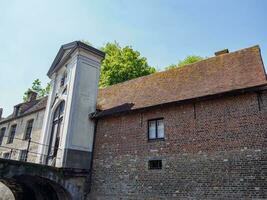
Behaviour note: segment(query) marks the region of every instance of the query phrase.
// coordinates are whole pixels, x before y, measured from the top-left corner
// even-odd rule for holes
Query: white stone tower
[[[40,163],[58,167],[69,168],[89,169],[91,160],[94,135],[94,122],[89,119],[89,114],[96,111],[97,96],[100,71],[100,65],[101,61],[104,57],[104,53],[99,50],[85,44],[79,41],[77,41],[63,45],[60,49],[47,74],[51,80],[51,90],[48,99],[41,138],[41,143],[46,145],[40,145],[39,150],[40,156]]]

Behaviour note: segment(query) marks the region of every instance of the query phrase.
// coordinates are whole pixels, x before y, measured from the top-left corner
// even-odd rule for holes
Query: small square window
[[[151,140],[160,139],[164,139],[164,122],[162,118],[160,119],[158,119],[148,120],[148,139]]]
[[[149,160],[149,169],[152,170],[157,170],[162,169],[162,160]]]

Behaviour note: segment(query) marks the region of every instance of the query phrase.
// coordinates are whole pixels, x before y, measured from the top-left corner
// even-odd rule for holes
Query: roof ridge
[[[47,95],[43,97],[40,97],[33,101],[40,101],[43,99],[48,97],[48,95]],[[13,106],[17,106],[29,103],[31,102],[22,102]],[[37,102],[37,103],[38,103],[39,102]]]

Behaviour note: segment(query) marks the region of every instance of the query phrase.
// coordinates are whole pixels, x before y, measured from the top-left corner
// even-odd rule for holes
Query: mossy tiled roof
[[[156,73],[121,83],[99,90],[97,105],[98,109],[103,110],[109,110],[113,112],[127,110],[131,110],[163,104],[171,102],[175,102],[200,97],[217,94],[240,89],[263,85],[267,83],[266,76],[260,52],[260,48],[256,46],[213,57],[179,68],[172,69],[165,71]]]

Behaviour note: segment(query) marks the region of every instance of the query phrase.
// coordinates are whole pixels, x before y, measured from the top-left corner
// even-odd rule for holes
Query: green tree
[[[122,47],[116,42],[112,43],[107,43],[101,50],[105,52],[106,56],[101,65],[100,87],[104,87],[129,80],[139,77],[143,76],[148,75],[155,72],[155,68],[148,65],[146,58],[141,56],[140,52],[136,51],[129,46]]]
[[[182,67],[186,65],[194,63],[200,61],[204,59],[203,57],[194,55],[189,55],[191,56],[187,56],[184,60],[180,60],[177,65],[173,65],[175,64],[169,66],[165,68],[166,70],[171,69],[178,67]]]
[[[38,79],[37,79],[33,81],[32,86],[33,87],[29,88],[28,89],[24,94],[23,98],[24,102],[28,101],[28,93],[29,91],[33,91],[37,93],[38,94],[38,98],[44,97],[45,96],[49,94],[50,88],[50,84],[48,83],[45,88],[42,88],[41,83],[42,82]]]

